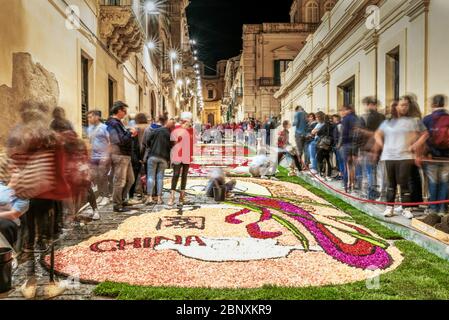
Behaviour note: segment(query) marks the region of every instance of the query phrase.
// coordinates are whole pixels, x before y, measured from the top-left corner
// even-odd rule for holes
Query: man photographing
[[[107,129],[109,133],[111,146],[111,154],[112,166],[114,174],[113,183],[113,192],[112,199],[114,207],[114,212],[125,213],[130,211],[127,207],[129,206],[128,197],[130,189],[133,184],[135,179],[131,162],[132,146],[132,140],[138,133],[135,128],[126,129],[122,121],[126,117],[128,106],[122,101],[115,102],[111,111],[111,116],[106,124],[108,127]]]

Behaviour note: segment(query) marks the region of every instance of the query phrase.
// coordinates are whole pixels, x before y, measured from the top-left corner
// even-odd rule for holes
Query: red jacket
[[[186,164],[191,164],[193,160],[194,141],[193,139],[194,135],[194,131],[193,127],[186,129],[179,125],[174,128],[171,134],[171,140],[175,142],[174,146],[171,153],[171,162],[177,164],[181,163]]]

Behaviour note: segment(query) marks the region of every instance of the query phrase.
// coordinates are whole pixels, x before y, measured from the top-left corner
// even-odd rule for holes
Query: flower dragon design
[[[232,224],[239,224],[244,223],[237,217],[253,212],[258,212],[262,215],[258,222],[248,224],[246,227],[248,233],[251,237],[259,239],[275,239],[283,234],[279,231],[262,231],[259,223],[273,219],[293,233],[303,246],[305,251],[309,251],[309,242],[307,238],[290,220],[292,219],[302,225],[315,239],[324,252],[336,260],[355,268],[366,269],[378,269],[383,270],[388,268],[393,263],[393,259],[389,255],[386,250],[389,246],[388,243],[371,235],[363,229],[346,222],[339,221],[335,218],[330,218],[355,231],[350,231],[320,222],[311,214],[305,210],[294,204],[281,200],[263,197],[242,197],[234,200],[233,203],[245,208],[240,211],[226,217],[225,222]],[[334,228],[351,236],[357,240],[354,243],[350,244],[344,242],[331,231],[329,227]],[[277,214],[271,212],[275,210]]]

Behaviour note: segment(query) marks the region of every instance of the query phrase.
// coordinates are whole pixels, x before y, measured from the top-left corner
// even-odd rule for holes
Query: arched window
[[[209,85],[208,87],[207,85],[207,98],[208,100],[212,100],[215,99],[216,93],[215,87],[213,85]]]
[[[315,1],[309,1],[305,6],[305,21],[308,23],[318,23],[320,18],[319,11],[319,6],[317,2]]]
[[[335,5],[335,1],[331,0],[332,1],[327,1],[324,5],[324,10],[325,12],[330,11],[332,10]]]

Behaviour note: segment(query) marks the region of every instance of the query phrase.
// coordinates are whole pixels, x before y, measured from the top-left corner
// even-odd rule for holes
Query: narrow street
[[[264,312],[275,310],[277,300],[449,300],[449,36],[449,0],[285,0],[274,2],[251,0],[0,0],[0,108],[4,111],[0,131],[0,302],[44,300],[85,301],[141,301],[178,300],[176,315],[210,315],[218,310],[191,307],[189,301],[261,301]],[[250,313],[250,305],[223,305],[230,315]],[[347,307],[345,313],[359,314]]]

